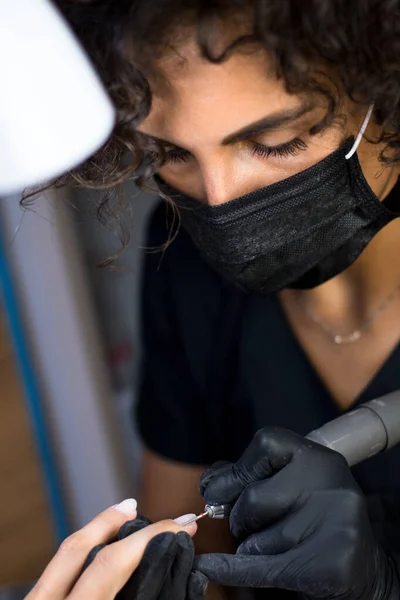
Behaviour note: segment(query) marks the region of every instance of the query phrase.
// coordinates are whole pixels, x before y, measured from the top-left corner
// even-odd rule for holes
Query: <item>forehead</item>
[[[228,135],[239,126],[286,108],[294,108],[300,105],[300,98],[287,93],[283,82],[275,77],[271,63],[265,51],[259,50],[233,53],[231,57],[221,64],[214,64],[201,57],[196,44],[190,41],[177,52],[169,55],[157,65],[163,78],[159,82],[152,85],[153,97],[152,108],[148,116],[138,128],[145,133],[152,134],[168,139],[179,137],[189,130],[194,138],[203,136],[206,127],[214,127],[218,138]]]

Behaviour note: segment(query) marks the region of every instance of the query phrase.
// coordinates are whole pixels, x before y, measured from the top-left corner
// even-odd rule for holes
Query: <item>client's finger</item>
[[[190,535],[194,535],[198,529],[195,523],[186,527],[182,527],[173,521],[168,520],[156,523],[145,528],[120,541],[109,545],[100,551],[93,562],[83,574],[76,584],[70,595],[70,600],[107,600],[113,599],[139,565],[147,546],[152,538],[164,532],[178,533],[180,531],[185,531]]]
[[[129,499],[116,506],[108,509],[96,517],[87,525],[64,540],[56,554],[31,592],[25,600],[52,600],[63,599],[70,591],[79,576],[90,551],[93,547],[108,541],[116,535],[119,529],[127,519],[134,519],[137,513],[136,509],[137,505],[136,500]]]

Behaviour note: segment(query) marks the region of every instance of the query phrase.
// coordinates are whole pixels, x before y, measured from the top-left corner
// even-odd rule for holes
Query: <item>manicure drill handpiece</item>
[[[206,504],[204,512],[199,515],[194,516],[190,519],[184,523],[185,526],[198,521],[208,516],[208,517],[216,519],[223,519],[228,517],[231,511],[231,505],[212,505]]]
[[[327,423],[320,428],[308,434],[306,438],[338,452],[344,456],[350,466],[353,466],[400,443],[400,389],[389,394],[361,405],[349,412]],[[228,517],[231,511],[231,505],[218,505],[214,506],[207,504],[203,513],[196,520],[209,516],[210,518],[221,519]]]

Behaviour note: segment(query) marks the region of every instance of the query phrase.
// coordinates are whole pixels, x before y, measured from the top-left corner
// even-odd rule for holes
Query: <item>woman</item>
[[[153,254],[147,258],[144,286],[144,330],[145,356],[138,422],[147,448],[143,464],[142,507],[154,521],[176,511],[202,510],[196,485],[205,465],[219,459],[236,461],[257,430],[266,425],[280,426],[303,435],[356,404],[400,387],[400,240],[399,201],[400,83],[398,57],[400,34],[400,3],[396,0],[309,0],[125,0],[57,1],[92,57],[120,113],[113,137],[100,153],[63,180],[89,186],[111,186],[133,175],[142,187],[153,175],[160,194],[169,200],[169,213],[160,207],[150,226],[149,247],[169,246],[161,257]],[[400,551],[400,449],[395,449],[353,470],[377,538],[386,551]],[[200,552],[225,552],[233,547],[227,525],[203,523],[196,541]],[[313,458],[320,464],[315,448],[305,465],[294,461],[296,490],[310,496],[321,487],[318,478],[302,489],[302,472],[312,472]],[[278,587],[305,592],[313,598],[313,589],[280,578]],[[333,505],[335,478],[329,481],[328,506]],[[322,531],[328,548],[334,529]],[[271,524],[260,517],[257,528],[267,530]],[[315,580],[324,580],[324,574],[316,569]],[[227,579],[211,573],[215,581]]]
[[[128,499],[105,511],[83,528],[65,540],[37,583],[28,595],[25,600],[87,600],[113,600],[118,593],[119,600],[159,600],[179,599],[202,600],[207,582],[202,574],[192,571],[194,549],[191,538],[197,531],[197,524],[183,525],[192,515],[186,515],[173,521],[165,521],[150,525],[144,519],[136,518],[136,500]]]

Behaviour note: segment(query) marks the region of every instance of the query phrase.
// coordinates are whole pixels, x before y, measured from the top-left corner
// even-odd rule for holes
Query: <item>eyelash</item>
[[[260,156],[262,158],[269,158],[273,157],[286,158],[293,157],[297,155],[302,151],[307,150],[308,146],[304,141],[299,138],[296,138],[286,143],[282,144],[278,146],[269,147],[252,141],[253,147],[251,153],[254,155]]]
[[[296,138],[288,142],[277,146],[271,147],[252,141],[252,147],[250,151],[252,155],[258,156],[262,158],[269,158],[273,157],[286,158],[297,156],[302,151],[307,150],[308,146],[304,141],[299,138]],[[187,162],[191,157],[189,152],[182,150],[173,150],[166,152],[166,157],[165,164],[168,164],[182,162]]]

